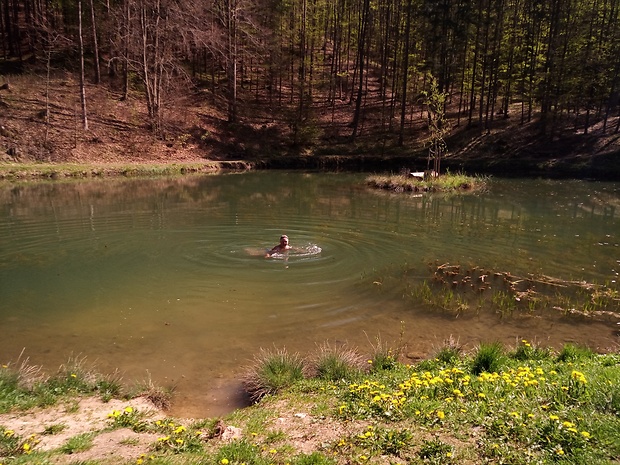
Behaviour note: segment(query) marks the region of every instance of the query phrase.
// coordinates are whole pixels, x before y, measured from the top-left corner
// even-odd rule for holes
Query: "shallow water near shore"
[[[172,415],[195,417],[219,415],[245,404],[238,379],[260,348],[282,348],[307,354],[325,341],[357,347],[367,353],[378,338],[392,344],[404,344],[411,359],[429,354],[451,335],[468,349],[483,341],[501,341],[510,345],[523,338],[556,348],[569,341],[602,350],[618,346],[618,327],[616,318],[584,318],[557,312],[503,315],[491,308],[453,315],[436,311],[404,297],[404,278],[421,281],[430,278],[431,263],[451,263],[509,272],[517,276],[537,273],[562,279],[603,283],[617,281],[620,268],[620,184],[576,181],[492,180],[488,192],[469,195],[398,195],[366,189],[363,175],[286,172],[253,172],[236,174],[148,179],[114,179],[0,184],[0,362],[15,361],[21,352],[51,373],[71,355],[84,355],[104,373],[119,368],[127,381],[151,377],[156,383],[176,386]],[[282,233],[287,233],[292,245],[308,251],[265,260],[263,252],[274,246]]]

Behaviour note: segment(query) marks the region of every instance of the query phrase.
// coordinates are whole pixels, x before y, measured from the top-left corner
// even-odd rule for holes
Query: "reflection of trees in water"
[[[189,224],[203,221],[206,214],[211,218],[226,218],[233,214],[252,217],[259,211],[266,217],[276,217],[281,211],[321,218],[383,221],[399,230],[403,221],[415,221],[421,231],[432,231],[439,228],[466,235],[470,231],[486,236],[516,237],[526,231],[544,233],[548,231],[560,236],[573,237],[577,234],[602,234],[609,229],[609,222],[615,222],[620,199],[615,192],[598,191],[583,183],[574,183],[567,187],[560,183],[532,182],[505,188],[501,194],[447,196],[437,195],[410,196],[370,192],[353,176],[328,174],[276,173],[270,172],[149,179],[117,179],[43,182],[0,185],[0,212],[10,221],[51,216],[57,221],[77,217],[88,221],[89,228],[96,228],[96,218],[110,214],[141,214],[155,228],[164,228],[168,217],[183,209],[196,212],[183,218]]]

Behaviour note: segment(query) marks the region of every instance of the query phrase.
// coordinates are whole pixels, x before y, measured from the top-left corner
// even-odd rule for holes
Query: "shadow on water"
[[[177,386],[172,414],[186,416],[217,415],[247,403],[239,379],[259,348],[283,347],[306,355],[326,340],[346,343],[368,353],[377,337],[389,343],[403,343],[411,359],[430,354],[451,336],[470,349],[481,341],[496,340],[512,345],[522,337],[555,348],[569,341],[602,350],[618,346],[617,299],[586,315],[569,310],[584,303],[576,298],[561,302],[562,312],[498,300],[497,293],[506,290],[490,280],[482,304],[479,291],[457,292],[466,275],[436,277],[438,266],[506,273],[514,277],[547,276],[562,282],[584,281],[615,286],[620,268],[620,183],[604,183],[496,180],[485,194],[444,197],[437,195],[414,197],[366,190],[362,175],[258,172],[221,176],[0,184],[0,353],[3,360],[16,360],[23,348],[32,361],[52,371],[72,354],[86,355],[103,371],[123,370],[126,378],[141,380],[148,373],[156,383]],[[264,256],[284,232],[301,252],[265,260]],[[431,292],[425,297],[422,286],[425,281]]]

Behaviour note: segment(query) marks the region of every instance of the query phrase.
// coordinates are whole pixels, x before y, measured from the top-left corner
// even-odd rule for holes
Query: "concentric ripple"
[[[404,297],[407,279],[429,279],[429,264],[459,263],[522,274],[533,272],[564,278],[605,282],[619,278],[620,184],[557,183],[542,181],[494,181],[486,194],[448,197],[394,195],[365,190],[362,175],[257,172],[230,176],[190,176],[178,179],[128,180],[62,183],[35,183],[25,186],[0,185],[0,354],[16,360],[24,346],[32,362],[54,369],[74,352],[102,362],[101,370],[118,368],[141,379],[146,369],[156,381],[177,384],[177,390],[195,415],[211,414],[213,405],[195,405],[192,399],[234,377],[259,348],[277,346],[307,352],[326,339],[367,348],[377,338],[404,343],[414,352],[427,352],[451,335],[470,345],[490,337],[510,343],[518,336],[557,344],[568,340],[601,347],[612,346],[617,328],[593,323],[583,327],[571,320],[498,319],[494,314],[471,313],[458,318],[427,312],[427,308]],[[293,250],[266,258],[266,252],[276,245],[281,234],[288,234]]]

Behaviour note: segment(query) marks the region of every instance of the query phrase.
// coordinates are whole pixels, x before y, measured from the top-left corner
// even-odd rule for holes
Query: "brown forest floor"
[[[122,100],[118,85],[111,81],[97,86],[88,83],[86,91],[89,129],[85,131],[81,127],[78,78],[70,72],[58,71],[53,74],[46,90],[45,70],[35,69],[20,75],[0,76],[0,85],[8,82],[10,88],[0,90],[0,162],[34,162],[101,164],[165,163],[198,163],[210,160],[244,160],[262,167],[289,168],[363,169],[369,171],[399,171],[404,168],[416,171],[426,169],[426,150],[423,144],[427,134],[421,114],[409,115],[404,147],[397,147],[399,119],[393,119],[391,131],[383,122],[386,109],[371,78],[366,97],[366,108],[360,123],[361,134],[352,142],[350,124],[355,106],[345,97],[336,99],[335,105],[327,105],[325,98],[315,97],[306,124],[294,138],[290,121],[295,109],[285,88],[281,98],[276,91],[270,99],[265,90],[258,92],[250,85],[240,89],[238,123],[226,123],[225,102],[207,90],[196,88],[167,101],[163,137],[156,137],[148,129],[145,103],[138,92],[133,92],[127,100]],[[537,122],[521,124],[520,105],[515,105],[509,118],[497,115],[489,131],[465,127],[464,118],[447,140],[450,152],[442,167],[471,174],[480,174],[620,179],[620,133],[616,132],[619,116],[610,117],[604,130],[602,121],[594,124],[586,134],[571,121],[552,137],[541,137]],[[50,120],[48,126],[45,121],[46,95],[49,100]]]

